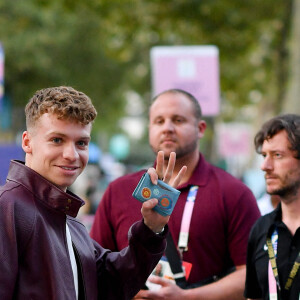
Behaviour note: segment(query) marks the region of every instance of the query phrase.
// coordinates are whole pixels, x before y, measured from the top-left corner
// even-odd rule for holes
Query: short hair
[[[64,86],[59,87],[52,87],[43,89],[36,91],[32,98],[30,99],[25,108],[26,124],[27,128],[34,126],[37,120],[45,113],[51,113],[56,115],[59,120],[68,120],[80,123],[86,125],[94,121],[96,117],[97,112],[89,97],[83,93],[74,89],[75,88]]]
[[[187,97],[192,103],[194,107],[194,115],[197,120],[201,120],[202,116],[202,112],[201,107],[198,100],[190,93],[184,90],[180,89],[169,89],[162,92],[157,95],[152,99],[151,103],[154,103],[157,98],[164,94],[181,94]]]
[[[291,146],[290,149],[296,152],[296,158],[300,160],[300,116],[295,114],[282,114],[271,119],[264,123],[261,129],[259,130],[254,139],[255,148],[257,153],[261,153],[261,149],[264,141],[270,139],[280,131],[285,130],[288,136],[288,140]]]

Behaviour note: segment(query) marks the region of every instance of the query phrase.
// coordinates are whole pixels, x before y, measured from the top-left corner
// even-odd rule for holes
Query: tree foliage
[[[254,120],[258,108],[270,109],[275,114],[281,110],[287,73],[287,45],[290,25],[289,23],[293,0],[264,1],[212,0],[208,1],[188,0],[169,1],[165,0],[141,1],[92,0],[88,1],[54,0],[0,0],[0,39],[5,48],[6,58],[5,87],[15,106],[22,106],[36,90],[45,87],[59,85],[70,85],[88,94],[93,100],[99,112],[99,116],[95,126],[96,130],[118,131],[118,120],[124,113],[124,102],[127,91],[134,90],[147,102],[150,98],[151,84],[151,75],[149,53],[151,47],[158,45],[201,45],[212,44],[218,46],[220,53],[220,75],[222,102],[221,116],[225,120]]]

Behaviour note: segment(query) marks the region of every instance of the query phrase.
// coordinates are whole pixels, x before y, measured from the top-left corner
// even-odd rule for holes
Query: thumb
[[[156,198],[151,198],[153,199],[150,199],[144,202],[142,206],[142,207],[147,209],[151,209],[155,207],[157,205],[158,201]]]

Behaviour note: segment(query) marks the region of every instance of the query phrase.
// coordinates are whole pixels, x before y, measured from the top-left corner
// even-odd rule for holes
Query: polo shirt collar
[[[207,184],[210,174],[210,169],[209,165],[206,161],[203,154],[201,153],[199,153],[199,160],[193,173],[191,177],[186,184],[187,185],[191,185],[204,186]]]
[[[273,221],[272,219],[269,229],[268,227],[267,235],[270,237],[276,228],[277,228],[283,225],[282,218],[282,213],[281,204],[280,202],[271,214],[272,216]]]
[[[274,210],[274,221],[277,223],[282,222],[282,213],[281,202],[279,202],[277,206]]]
[[[177,189],[181,189],[190,186],[194,185],[201,186],[205,186],[207,183],[209,178],[210,172],[209,164],[206,161],[203,154],[200,151],[199,155],[199,159],[195,169],[191,177],[188,181],[183,184],[180,184],[177,188]],[[155,169],[156,165],[156,160],[153,166]]]

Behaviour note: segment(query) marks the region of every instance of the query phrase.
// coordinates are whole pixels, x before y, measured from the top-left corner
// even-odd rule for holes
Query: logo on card
[[[151,194],[151,190],[149,188],[145,187],[142,189],[142,196],[147,199],[150,198]]]
[[[156,188],[153,189],[153,194],[156,196],[158,196],[160,193],[158,189]]]
[[[172,200],[166,195],[162,196],[159,200],[159,204],[158,204],[161,209],[165,211],[166,210],[170,209],[172,206]]]
[[[161,200],[161,204],[160,202],[161,206],[166,207],[168,207],[170,204],[170,202],[168,198],[162,198]]]

